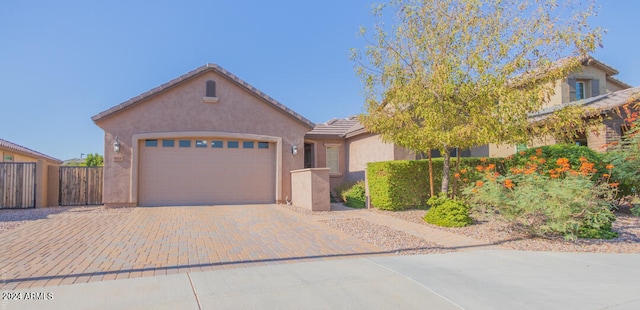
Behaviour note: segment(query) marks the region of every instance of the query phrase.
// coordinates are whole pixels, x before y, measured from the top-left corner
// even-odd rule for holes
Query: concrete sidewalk
[[[0,309],[271,309],[605,309],[640,309],[640,267],[640,254],[616,254],[527,252],[496,250],[482,250],[434,255],[408,256],[388,256],[311,262],[232,269],[86,283],[3,292],[3,297],[42,297],[49,300],[3,300]]]

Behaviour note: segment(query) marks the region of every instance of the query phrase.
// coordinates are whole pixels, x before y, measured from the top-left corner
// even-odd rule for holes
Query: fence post
[[[60,183],[59,180],[60,176],[59,165],[47,165],[47,170],[48,174],[47,179],[48,180],[47,185],[47,206],[54,206],[59,205],[59,191],[60,191],[59,187]]]
[[[35,177],[35,193],[34,197],[35,201],[35,207],[38,208],[46,207],[47,202],[48,182],[48,171],[46,168],[46,164],[44,160],[39,160],[36,162]]]

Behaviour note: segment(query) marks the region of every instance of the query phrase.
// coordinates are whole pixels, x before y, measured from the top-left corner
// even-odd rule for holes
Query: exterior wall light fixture
[[[120,151],[120,144],[118,138],[118,136],[116,136],[115,139],[115,141],[113,145],[114,151],[115,153],[119,153]]]

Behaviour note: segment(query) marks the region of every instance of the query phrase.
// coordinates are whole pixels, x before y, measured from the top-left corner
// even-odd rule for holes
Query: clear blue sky
[[[369,14],[372,0],[279,1],[206,0],[157,1],[111,0],[107,1],[71,0],[44,1],[2,0],[0,4],[0,137],[63,160],[80,157],[80,153],[103,153],[103,131],[91,121],[90,117],[207,63],[216,63],[312,121],[318,124],[335,117],[346,117],[363,111],[362,87],[353,70],[353,64],[349,59],[349,48],[363,46],[364,42],[356,35],[361,25],[370,26],[373,20]],[[616,77],[633,86],[640,86],[640,16],[640,0],[600,0],[601,11],[592,23],[608,30],[603,48],[594,53],[595,57],[621,71]]]

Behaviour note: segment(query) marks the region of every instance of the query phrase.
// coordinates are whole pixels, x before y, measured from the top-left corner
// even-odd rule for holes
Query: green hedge
[[[367,164],[367,173],[371,204],[378,209],[393,210],[403,210],[409,208],[426,208],[426,202],[430,197],[428,160],[397,160],[395,161],[375,162]],[[457,188],[461,188],[477,180],[481,176],[477,173],[477,178],[473,177],[476,166],[481,165],[495,164],[498,171],[503,172],[505,168],[503,158],[461,158],[460,167],[469,171],[466,181],[460,180]],[[442,182],[443,158],[435,158],[433,163],[434,192],[439,193]],[[453,177],[455,172],[456,158],[451,158],[451,169],[450,188],[453,184]]]

